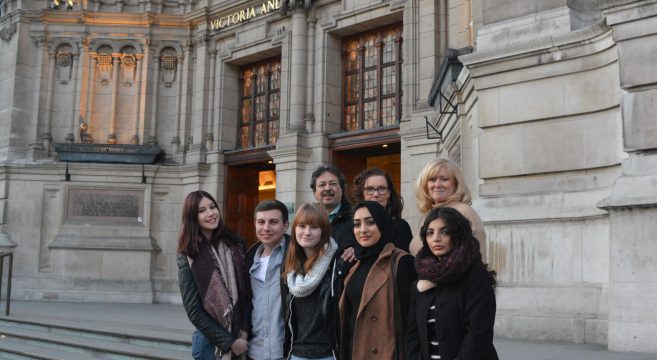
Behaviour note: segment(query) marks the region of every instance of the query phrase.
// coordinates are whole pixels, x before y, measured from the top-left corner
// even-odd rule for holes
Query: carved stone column
[[[176,98],[176,132],[174,136],[171,141],[173,148],[173,154],[178,153],[180,149],[181,140],[179,135],[181,130],[181,124],[183,116],[181,106],[182,101],[183,97],[183,87],[182,70],[184,62],[184,54],[177,56],[176,73],[176,79],[178,82],[178,92]]]
[[[135,56],[137,64],[137,83],[135,88],[134,107],[134,123],[133,127],[134,131],[133,135],[130,140],[130,144],[139,144],[139,128],[140,130],[139,124],[141,97],[141,93],[142,71],[144,55],[142,54],[136,54]]]
[[[112,71],[113,81],[113,85],[111,101],[110,118],[110,125],[108,137],[107,142],[109,144],[117,144],[116,131],[116,112],[119,82],[119,72],[118,74],[121,53],[112,53],[113,67]]]
[[[160,58],[159,54],[153,54],[154,66],[154,70],[153,87],[152,91],[153,95],[152,101],[150,127],[150,134],[148,139],[148,143],[152,145],[157,145],[157,138],[156,134],[157,126],[157,120],[158,98],[160,78]]]
[[[86,113],[85,120],[87,123],[87,127],[88,131],[85,136],[85,139],[81,139],[82,142],[89,143],[93,143],[93,137],[91,134],[92,118],[94,102],[95,90],[95,79],[98,59],[97,58],[97,52],[89,52],[89,59],[87,89]]]
[[[56,58],[57,52],[53,50],[48,52],[49,53],[48,74],[48,79],[46,99],[46,107],[44,117],[44,131],[41,136],[41,139],[46,150],[49,154],[50,144],[52,143],[51,126],[51,120],[52,100],[54,88],[54,74],[56,66]]]
[[[308,32],[308,36],[307,43],[308,41],[307,58],[307,79],[306,112],[304,119],[307,132],[311,133],[314,131],[313,126],[315,120],[314,111],[314,59],[315,53],[314,49],[315,45],[315,27],[317,20],[315,17],[307,18]]]
[[[72,59],[73,63],[72,74],[72,78],[73,90],[71,98],[72,102],[71,107],[70,130],[66,137],[66,141],[70,143],[75,142],[75,134],[77,131],[79,119],[79,97],[78,90],[81,87],[79,83],[81,81],[80,70],[81,66],[79,61],[80,57],[80,53],[76,54],[71,54]]]
[[[307,33],[306,10],[302,8],[297,8],[292,15],[292,27],[291,62],[290,67],[291,71],[290,90],[290,119],[289,130],[292,132],[301,132],[305,131],[304,117],[306,100],[306,60],[307,56],[306,51]]]
[[[209,111],[206,132],[204,139],[206,150],[213,150],[214,135],[213,137],[214,119],[215,110],[214,112],[215,102],[215,87],[216,59],[217,51],[214,47],[209,51],[210,57],[210,73],[208,98],[209,106]]]

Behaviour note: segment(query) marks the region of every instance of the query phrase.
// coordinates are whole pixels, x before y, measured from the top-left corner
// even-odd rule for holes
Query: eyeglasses
[[[383,187],[366,187],[364,188],[364,192],[369,195],[373,195],[376,191],[379,195],[385,195],[388,191],[388,189],[389,188],[381,186]]]

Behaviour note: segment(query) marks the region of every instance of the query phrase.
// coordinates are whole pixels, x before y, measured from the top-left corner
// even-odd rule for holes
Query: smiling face
[[[454,194],[456,188],[454,179],[449,172],[446,166],[441,166],[436,173],[436,175],[430,178],[427,182],[427,189],[429,194],[433,201],[434,205],[445,202],[450,196]]]
[[[374,175],[367,178],[363,187],[363,194],[364,200],[377,202],[385,208],[387,207],[388,201],[390,197],[390,190],[387,182],[385,177],[380,175]]]
[[[203,197],[199,203],[198,212],[198,221],[200,230],[203,235],[208,239],[210,239],[213,231],[219,226],[220,216],[219,210],[214,202],[207,197]]]
[[[302,223],[298,223],[295,228],[295,237],[297,242],[303,249],[307,257],[310,257],[318,251],[318,245],[321,239],[322,231],[319,225],[307,224]]]
[[[276,209],[271,209],[273,210],[260,211],[256,213],[255,226],[255,231],[257,239],[265,246],[265,250],[270,250],[277,246],[282,241],[284,234],[288,227],[288,223],[283,221],[283,217],[280,210]]]
[[[426,232],[426,242],[428,247],[432,254],[439,258],[443,257],[449,253],[453,248],[451,237],[447,232],[446,224],[443,219],[437,218],[428,224]]]
[[[329,212],[339,206],[342,198],[342,189],[338,177],[330,172],[326,171],[316,178],[315,188],[315,192],[314,194],[317,201]]]
[[[362,247],[370,247],[375,245],[381,240],[381,233],[370,212],[367,207],[359,207],[354,214],[354,234],[357,241]]]

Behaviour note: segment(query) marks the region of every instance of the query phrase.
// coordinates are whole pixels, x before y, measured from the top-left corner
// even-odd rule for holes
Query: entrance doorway
[[[275,199],[276,187],[276,179],[275,168],[270,159],[253,163],[234,165],[228,165],[226,173],[225,200],[225,220],[226,224],[231,230],[235,231],[246,240],[247,248],[256,241],[254,229],[254,210],[257,204],[261,201],[271,199]]]
[[[338,167],[344,173],[347,183],[347,194],[350,198],[353,190],[352,183],[354,178],[364,169],[375,166],[380,168],[389,174],[392,179],[396,190],[400,192],[401,175],[400,172],[401,167],[400,146],[400,142],[392,142],[342,150],[338,149],[334,149],[332,156],[332,163]]]

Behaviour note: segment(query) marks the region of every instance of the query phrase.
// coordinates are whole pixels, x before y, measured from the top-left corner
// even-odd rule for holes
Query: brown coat
[[[394,359],[396,346],[395,333],[393,286],[391,261],[393,252],[400,252],[407,255],[406,252],[395,248],[393,244],[389,243],[384,248],[368,274],[362,293],[360,305],[357,312],[354,330],[354,338],[352,344],[352,360],[372,360],[377,359],[390,360]],[[347,332],[348,320],[344,317],[345,296],[344,292],[340,299],[340,313],[341,337]],[[360,264],[358,261],[351,269],[345,280],[345,287]],[[341,359],[347,358],[346,354],[350,349],[341,348]]]

